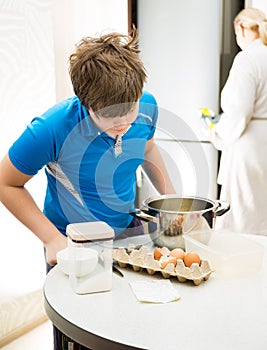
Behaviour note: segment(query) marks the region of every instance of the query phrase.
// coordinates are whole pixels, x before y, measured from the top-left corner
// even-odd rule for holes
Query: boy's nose
[[[118,117],[114,118],[113,123],[114,126],[122,125],[126,125],[128,123],[127,118],[126,116],[121,116],[123,117]]]

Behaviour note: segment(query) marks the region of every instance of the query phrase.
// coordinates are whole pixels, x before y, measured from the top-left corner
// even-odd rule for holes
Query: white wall
[[[259,9],[263,11],[266,15],[267,17],[267,1],[265,0],[246,0],[245,5],[245,7],[254,7]]]
[[[57,102],[73,94],[72,88],[68,73],[67,64],[69,56],[73,51],[76,43],[86,36],[97,36],[100,34],[115,31],[127,34],[128,28],[128,13],[127,0],[54,0],[53,4],[54,35],[55,47],[56,83]]]

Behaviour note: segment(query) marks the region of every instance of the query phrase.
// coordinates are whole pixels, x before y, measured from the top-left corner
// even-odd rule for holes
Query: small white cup
[[[77,249],[75,253],[74,262],[72,266],[74,270],[74,274],[78,277],[84,276],[92,272],[96,268],[98,261],[98,253],[95,249],[81,247],[81,248]],[[69,249],[68,247],[58,252],[57,253],[57,260],[58,266],[61,271],[69,276],[71,265]]]

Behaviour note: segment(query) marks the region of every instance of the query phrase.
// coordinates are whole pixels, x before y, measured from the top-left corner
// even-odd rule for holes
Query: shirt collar
[[[81,131],[82,135],[92,137],[94,137],[103,133],[99,128],[95,125],[90,117],[88,110],[82,105],[81,106]]]
[[[258,46],[262,46],[264,45],[261,39],[259,38],[256,39],[252,41],[252,43],[246,48],[249,49],[254,48]]]

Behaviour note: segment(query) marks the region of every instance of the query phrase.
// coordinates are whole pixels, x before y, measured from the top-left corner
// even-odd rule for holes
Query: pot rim
[[[212,210],[214,213],[219,206],[219,202],[218,201],[198,196],[181,196],[173,194],[168,194],[166,195],[161,195],[157,196],[149,197],[143,201],[142,205],[148,209],[164,213],[171,213],[175,214],[179,213],[183,214],[194,213],[204,213]],[[205,202],[212,204],[212,207],[205,209],[200,210],[180,211],[176,211],[166,210],[154,208],[148,204],[150,203],[150,202],[163,199],[169,199],[167,198],[187,199],[199,200]]]

